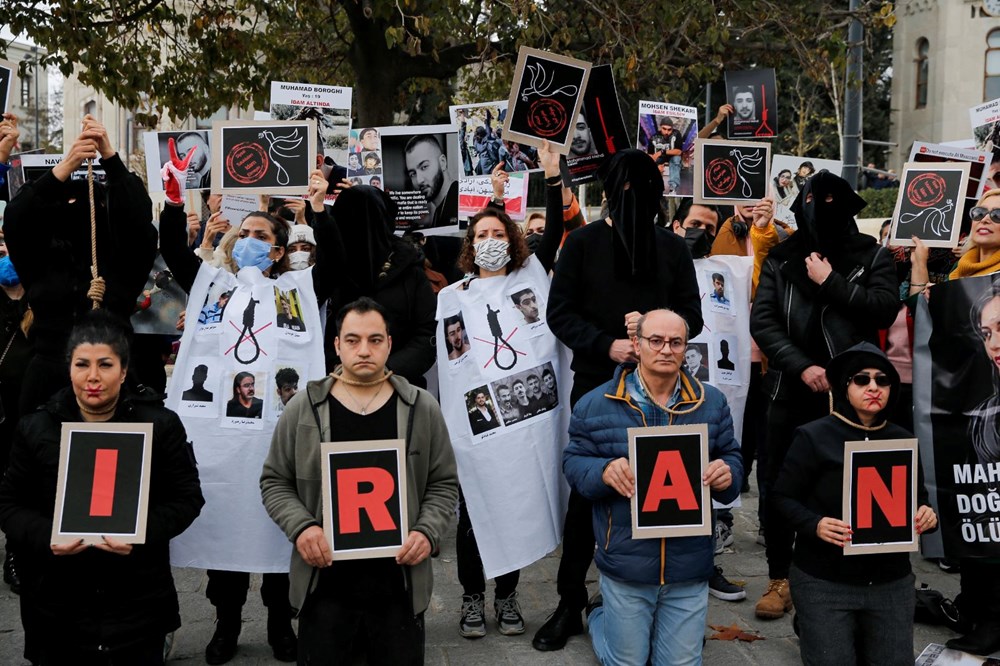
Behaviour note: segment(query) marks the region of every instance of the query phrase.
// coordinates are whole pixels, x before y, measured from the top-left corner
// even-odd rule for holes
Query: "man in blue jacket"
[[[682,369],[688,334],[685,320],[670,310],[654,310],[641,317],[632,343],[639,365],[620,364],[613,379],[584,396],[574,409],[570,427],[570,442],[564,453],[564,471],[571,487],[593,503],[593,525],[598,544],[595,560],[601,573],[602,602],[592,602],[588,621],[593,647],[602,664],[645,664],[651,656],[653,664],[701,664],[701,651],[708,605],[708,581],[713,572],[714,535],[663,539],[632,539],[629,501],[635,490],[635,480],[628,462],[628,427],[708,424],[710,463],[701,479],[717,500],[727,504],[737,497],[741,485],[742,467],[739,444],[735,439],[731,414],[722,392],[703,384]]]

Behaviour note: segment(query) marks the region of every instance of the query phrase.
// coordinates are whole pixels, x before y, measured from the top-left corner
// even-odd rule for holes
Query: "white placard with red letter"
[[[843,521],[851,525],[852,539],[844,548],[845,555],[918,551],[919,543],[915,528],[917,472],[917,439],[899,439],[893,440],[845,442],[844,455]]]

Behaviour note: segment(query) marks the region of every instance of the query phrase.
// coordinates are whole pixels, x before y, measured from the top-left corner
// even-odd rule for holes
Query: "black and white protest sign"
[[[966,199],[978,200],[982,195],[987,181],[983,177],[990,160],[990,156],[987,152],[976,149],[969,149],[918,141],[913,143],[907,162],[930,163],[955,162],[966,162],[970,164],[969,182],[966,191]]]
[[[770,144],[763,142],[726,141],[707,139],[697,139],[695,145],[694,204],[738,204],[758,201],[767,195],[770,175]]]
[[[397,126],[377,128],[381,163],[380,167],[383,189],[397,205],[396,229],[401,231],[410,229],[419,230],[426,235],[457,231],[458,219],[458,183],[461,163],[456,129],[451,125],[432,125],[428,126]]]
[[[405,441],[401,439],[327,443],[321,446],[324,531],[335,560],[362,559],[394,556],[405,541],[408,531],[406,476]]]
[[[710,489],[702,483],[702,476],[708,466],[708,430],[705,424],[638,428],[628,428],[629,460],[635,480],[635,492],[631,498],[633,538],[655,538],[710,535],[712,531]]]
[[[45,154],[38,151],[22,153],[11,156],[10,163],[11,168],[8,173],[9,191],[11,199],[18,193],[25,183],[32,182],[36,180],[62,161],[64,156],[60,154]],[[92,171],[95,183],[106,183],[106,173],[98,160],[94,160]],[[87,180],[87,167],[85,162],[81,167],[72,172],[70,176],[71,181]]]
[[[62,427],[55,507],[51,543],[69,543],[83,539],[84,543],[103,543],[103,536],[110,536],[125,543],[144,544],[149,493],[152,444],[152,423],[64,423]]]
[[[895,440],[861,441],[846,442],[844,452],[843,495],[843,520],[852,527],[852,539],[844,547],[844,555],[916,551],[919,546],[916,530],[917,439],[901,439]]]
[[[728,117],[728,137],[732,139],[741,138],[762,138],[777,136],[777,105],[775,71],[771,69],[755,69],[741,72],[725,72],[725,82],[728,103],[735,109]]]
[[[568,154],[572,143],[572,128],[581,108],[591,68],[591,63],[560,55],[523,46],[519,53],[508,103],[508,113],[503,126],[503,138],[508,141],[515,141],[538,147],[547,139],[553,149],[562,154]]]
[[[582,107],[571,124],[572,138],[566,160],[571,184],[575,185],[597,180],[597,170],[605,160],[615,153],[628,148],[630,143],[618,97],[611,65],[601,65],[592,67],[587,84]]]
[[[17,65],[12,62],[4,60],[0,60],[0,113],[9,111],[13,105],[13,100],[17,90]]]
[[[145,132],[143,138],[148,188],[150,192],[164,192],[161,170],[174,156],[179,160],[184,160],[188,154],[194,151],[187,165],[185,190],[206,190],[211,188],[211,146],[210,133],[206,130],[193,130],[189,131]],[[174,142],[173,156],[169,143],[172,138]]]
[[[270,116],[272,120],[284,120],[299,121],[309,119],[316,121],[317,133],[317,144],[320,152],[337,164],[346,165],[348,157],[348,148],[351,123],[352,88],[348,87],[292,82],[283,82],[273,81],[270,90]]]
[[[211,187],[213,191],[231,194],[304,194],[308,189],[308,175],[316,166],[316,123],[312,119],[300,121],[222,121],[213,123],[212,145],[213,149]]]
[[[991,162],[1000,160],[1000,98],[969,108],[970,120],[973,129],[973,137],[976,149],[988,153]]]
[[[916,236],[930,247],[956,247],[958,243],[963,207],[971,165],[967,162],[932,164],[905,163],[893,218],[890,245],[913,246],[912,236]]]

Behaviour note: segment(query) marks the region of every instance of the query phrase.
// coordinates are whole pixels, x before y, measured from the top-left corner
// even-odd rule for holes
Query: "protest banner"
[[[985,152],[990,155],[990,163],[1000,161],[1000,98],[969,108],[970,121],[973,129],[973,138],[976,149]]]
[[[298,121],[310,119],[316,122],[318,150],[334,164],[344,165],[347,161],[349,137],[351,125],[352,88],[348,87],[304,83],[272,81],[270,89],[270,116],[271,120]]]
[[[755,69],[743,71],[725,73],[725,86],[727,94],[727,101],[735,110],[728,117],[728,135],[729,139],[746,138],[764,138],[777,136],[777,103],[775,69]]]
[[[599,167],[613,154],[629,147],[630,142],[620,105],[611,65],[599,65],[592,68],[588,80],[581,110],[572,123],[572,139],[566,161],[570,179],[569,185],[577,185],[597,180]]]
[[[503,125],[507,112],[507,100],[477,104],[449,106],[452,123],[458,131],[459,144],[462,167],[460,174],[461,179],[479,178],[488,179],[493,171],[501,165],[507,173],[541,171],[536,147],[501,139]]]
[[[817,172],[825,170],[838,176],[842,173],[843,161],[797,156],[776,154],[772,156],[769,192],[774,198],[774,217],[796,229],[797,225],[791,206],[804,184]]]
[[[917,141],[913,145],[907,162],[928,163],[957,162],[967,162],[971,165],[970,169],[968,186],[965,195],[966,199],[977,200],[981,197],[987,183],[985,178],[983,177],[990,160],[989,154],[983,151],[929,143]]]
[[[316,122],[310,119],[303,121],[269,121],[251,120],[217,121],[213,123],[211,182],[212,191],[224,194],[304,194],[308,189],[308,175],[316,166]]]
[[[148,192],[163,192],[164,188],[161,170],[172,158],[169,142],[172,138],[175,146],[174,156],[181,160],[185,159],[190,151],[195,151],[187,165],[185,190],[207,190],[211,188],[212,151],[210,134],[206,129],[186,131],[143,132],[143,140]]]
[[[694,204],[739,204],[751,202],[755,203],[767,195],[770,178],[770,144],[762,142],[727,141],[698,138],[695,142]]]
[[[488,179],[478,178],[464,178],[459,180],[459,218],[466,221],[488,205],[493,196],[492,182]],[[504,183],[504,201],[505,211],[514,221],[523,221],[527,213],[527,198],[529,179],[526,173],[511,174],[509,179]]]
[[[10,197],[13,199],[25,183],[35,181],[63,160],[64,154],[44,154],[40,152],[34,151],[12,156],[10,162],[11,169],[8,175]],[[106,183],[106,172],[98,160],[94,160],[92,167],[94,183]],[[73,171],[70,177],[72,181],[87,180],[87,167],[85,162],[81,167]]]
[[[971,164],[967,162],[929,164],[905,163],[898,194],[889,239],[890,246],[915,246],[912,237],[916,237],[929,247],[958,247],[961,219]]]
[[[693,192],[694,149],[699,129],[696,108],[663,102],[640,101],[639,105],[636,149],[643,150],[651,156],[663,176],[664,184],[664,196],[691,196]]]
[[[917,551],[919,546],[915,520],[917,501],[917,439],[899,440],[857,441],[846,442],[844,451],[843,504],[842,520],[851,526],[851,540],[844,545],[844,555]]]

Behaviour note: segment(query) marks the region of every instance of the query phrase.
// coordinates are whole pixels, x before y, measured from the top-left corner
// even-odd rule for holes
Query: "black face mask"
[[[537,251],[542,241],[542,234],[535,233],[526,237],[526,243],[530,251],[533,255]]]
[[[712,245],[716,236],[708,234],[703,228],[686,228],[684,236],[685,241],[691,254],[694,259],[704,258],[710,254]]]

